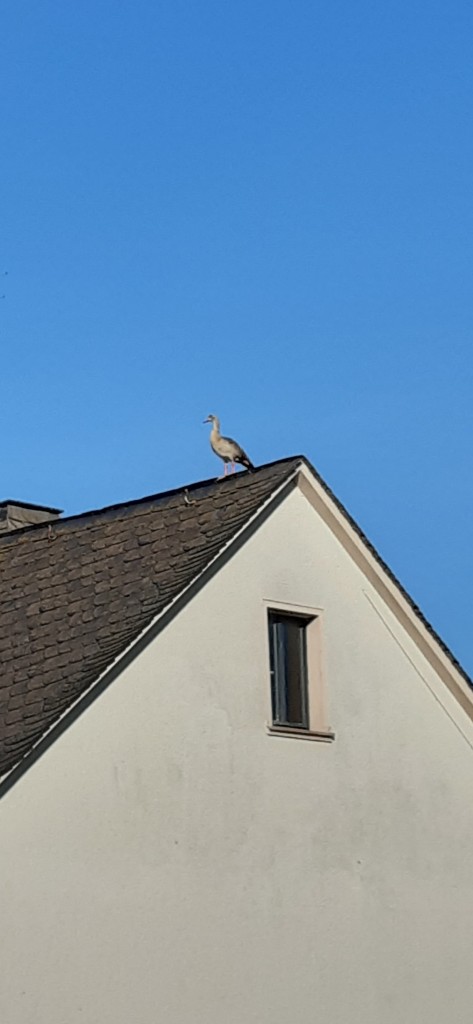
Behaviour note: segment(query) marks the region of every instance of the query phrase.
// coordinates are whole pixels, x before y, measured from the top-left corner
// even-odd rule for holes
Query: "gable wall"
[[[470,862],[473,845],[473,727],[468,719],[302,495],[295,491],[236,555],[15,786],[0,804],[1,918],[8,945],[3,954],[0,1017],[11,1024],[156,1024],[311,1024],[315,1018],[334,1024],[446,1024],[470,1024],[473,993],[470,964],[472,888]],[[337,736],[332,745],[268,736],[269,694],[264,599],[323,608],[330,723]]]

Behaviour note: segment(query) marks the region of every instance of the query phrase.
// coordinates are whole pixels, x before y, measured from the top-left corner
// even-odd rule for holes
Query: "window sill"
[[[300,729],[289,726],[277,725],[267,725],[267,731],[269,735],[283,736],[292,738],[322,742],[328,743],[333,741],[336,738],[334,732],[328,730],[324,731],[317,731],[306,729]]]

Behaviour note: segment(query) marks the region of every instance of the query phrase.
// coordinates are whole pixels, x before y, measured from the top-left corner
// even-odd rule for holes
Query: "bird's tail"
[[[251,461],[247,456],[242,462],[242,463],[249,472],[253,472],[255,471],[255,467]]]

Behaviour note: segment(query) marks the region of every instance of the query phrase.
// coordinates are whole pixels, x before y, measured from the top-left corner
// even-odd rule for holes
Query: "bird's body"
[[[210,435],[210,444],[215,454],[223,460],[225,466],[224,471],[224,476],[227,475],[227,467],[230,463],[230,472],[235,471],[236,464],[239,464],[251,471],[254,470],[253,464],[243,449],[237,442],[230,438],[222,436],[220,432],[220,423],[218,418],[210,414],[204,422],[209,422],[213,425]]]

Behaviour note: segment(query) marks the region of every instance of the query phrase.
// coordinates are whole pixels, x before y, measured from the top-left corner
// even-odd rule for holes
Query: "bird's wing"
[[[235,441],[229,438],[222,438],[228,446],[228,451],[233,461],[252,467],[251,461],[243,448]]]
[[[230,438],[226,437],[222,437],[221,439],[225,444],[229,454],[234,458],[237,457],[245,457],[245,453],[241,446],[234,440]]]

